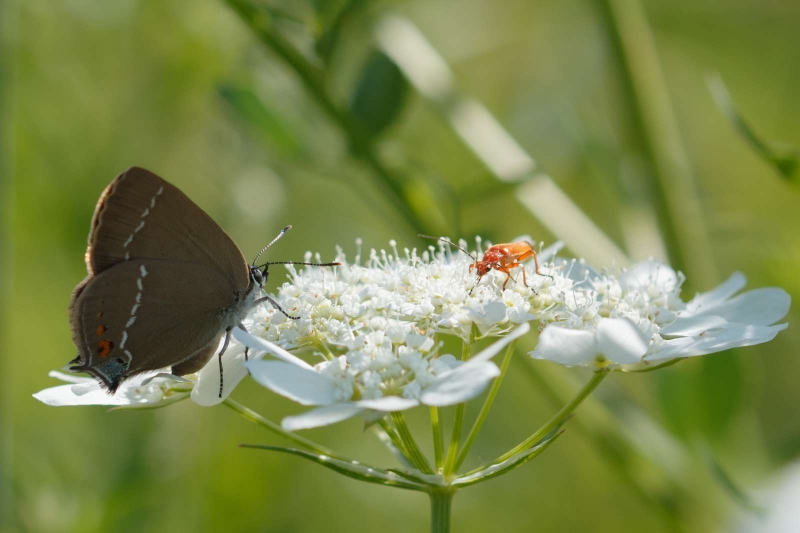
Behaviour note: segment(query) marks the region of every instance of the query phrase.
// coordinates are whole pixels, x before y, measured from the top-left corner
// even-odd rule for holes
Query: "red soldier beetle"
[[[484,254],[481,260],[460,246],[444,238],[440,238],[419,234],[420,237],[441,241],[454,246],[472,258],[474,263],[470,265],[470,270],[476,269],[478,276],[478,281],[491,270],[495,270],[505,273],[507,277],[503,284],[502,289],[504,290],[509,280],[513,279],[509,270],[523,266],[522,261],[532,257],[534,261],[536,274],[543,275],[539,270],[538,260],[532,244],[526,241],[511,243],[503,243],[491,246]],[[522,268],[523,282],[527,288],[526,270]]]

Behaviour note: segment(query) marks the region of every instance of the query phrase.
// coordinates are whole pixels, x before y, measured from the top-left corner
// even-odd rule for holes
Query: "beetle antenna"
[[[440,241],[444,242],[456,247],[470,257],[477,262],[477,257],[472,254],[457,244],[456,244],[449,240],[442,237],[438,237],[430,236],[422,234],[418,234],[419,237]]]
[[[282,238],[285,233],[289,231],[293,226],[289,225],[284,227],[277,236],[258,253],[253,262],[251,266],[255,266],[255,264],[261,255],[273,244],[281,238]]]

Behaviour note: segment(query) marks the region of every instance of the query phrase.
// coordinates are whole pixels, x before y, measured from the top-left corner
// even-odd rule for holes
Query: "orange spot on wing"
[[[108,340],[102,340],[98,342],[98,353],[101,358],[107,357],[113,348],[113,343]]]
[[[97,336],[100,337],[104,334],[107,330],[106,326],[102,325],[99,325],[97,328]]]

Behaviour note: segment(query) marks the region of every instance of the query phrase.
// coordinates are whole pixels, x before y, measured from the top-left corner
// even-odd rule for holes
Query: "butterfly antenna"
[[[422,234],[418,234],[419,237],[440,241],[447,243],[457,248],[473,259],[473,261],[477,261],[476,257],[460,246],[442,237],[438,237],[430,236]]]
[[[321,263],[315,263],[292,261],[278,261],[276,262],[268,262],[258,266],[257,268],[261,268],[267,265],[287,265],[289,264],[294,265],[317,266],[341,266],[341,262]]]
[[[280,231],[280,233],[268,244],[258,253],[253,262],[252,265],[255,266],[255,264],[260,257],[270,246],[283,237],[284,234],[289,231],[292,227],[290,224]]]

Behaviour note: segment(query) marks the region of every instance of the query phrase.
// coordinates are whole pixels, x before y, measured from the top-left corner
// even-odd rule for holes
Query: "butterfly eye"
[[[264,282],[264,279],[261,270],[257,268],[251,268],[251,276],[252,280],[260,286],[262,286]]]

